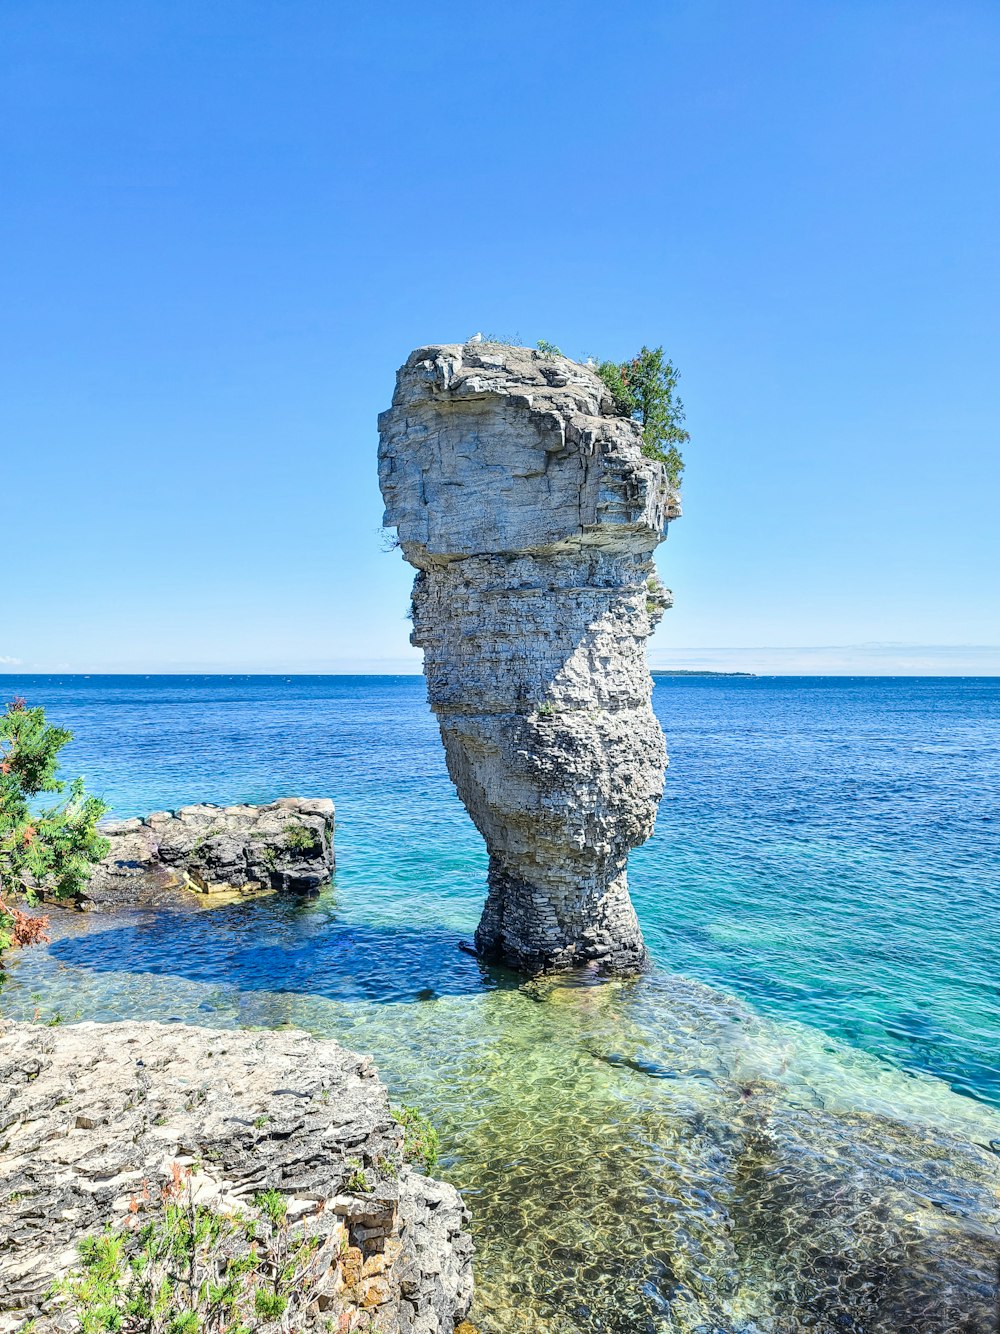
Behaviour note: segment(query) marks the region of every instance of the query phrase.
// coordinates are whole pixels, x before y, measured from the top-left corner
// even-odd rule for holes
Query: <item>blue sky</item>
[[[653,664],[801,671],[1000,672],[1000,324],[1000,5],[967,1],[783,0],[544,1],[453,7],[309,0],[5,1],[0,56],[0,435],[5,575],[0,620],[0,670],[400,670],[419,666],[404,617],[411,571],[381,544],[375,416],[389,401],[395,369],[413,346],[485,332],[556,341],[569,354],[625,357],[642,342],[663,343],[680,368],[690,431],[684,513],[657,558],[677,601],[650,645]]]

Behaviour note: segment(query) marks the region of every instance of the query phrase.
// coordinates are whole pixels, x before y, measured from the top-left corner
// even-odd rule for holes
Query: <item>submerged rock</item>
[[[105,823],[100,830],[111,842],[111,851],[94,872],[86,896],[92,905],[113,907],[154,900],[182,886],[204,893],[254,892],[265,888],[312,893],[330,880],[334,867],[334,803],[327,799],[285,798],[266,805],[191,805],[172,812],[156,812],[141,820],[136,818]]]
[[[19,1329],[35,1317],[34,1334],[79,1328],[63,1302],[45,1296],[53,1283],[79,1265],[78,1242],[108,1226],[124,1234],[175,1181],[189,1182],[195,1199],[220,1215],[253,1217],[260,1191],[279,1191],[294,1226],[317,1241],[320,1263],[315,1277],[317,1328],[376,1330],[381,1334],[448,1334],[467,1313],[473,1292],[468,1213],[454,1188],[420,1175],[403,1161],[403,1136],[371,1059],[298,1031],[249,1033],[150,1023],[84,1024],[55,1028],[0,1023],[0,1334]]]
[[[438,1114],[461,1164],[463,1183],[477,1203],[477,1293],[472,1319],[489,1334],[837,1334],[994,1334],[1000,1293],[1000,1161],[986,1146],[997,1135],[1000,1112],[958,1095],[937,1079],[901,1071],[803,1025],[773,1022],[745,1003],[698,982],[654,971],[640,978],[595,985],[582,975],[565,974],[531,982],[534,1000],[499,989],[485,999],[473,1033],[453,1032],[448,1049],[468,1052],[467,1064],[452,1061]],[[466,1074],[476,1080],[475,1113],[451,1093]],[[420,1012],[407,1036],[416,1051],[433,1046]]]
[[[412,642],[423,649],[429,700],[439,722],[451,777],[489,849],[488,898],[476,938],[479,951],[532,971],[594,960],[609,968],[632,969],[644,961],[644,944],[626,886],[626,855],[651,835],[667,762],[662,734],[653,712],[644,644],[670,599],[656,577],[651,555],[680,507],[662,464],[643,456],[641,426],[618,415],[601,379],[585,365],[519,348],[484,344],[428,346],[415,351],[398,373],[392,407],[380,417],[379,469],[387,525],[396,527],[404,556],[415,568]]]

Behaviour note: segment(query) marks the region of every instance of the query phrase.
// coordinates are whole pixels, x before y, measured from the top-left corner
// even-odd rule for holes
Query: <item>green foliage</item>
[[[283,1315],[288,1305],[288,1298],[279,1293],[271,1292],[265,1289],[258,1289],[254,1295],[254,1307],[256,1314],[265,1319],[276,1320]]]
[[[624,366],[628,363],[619,364],[611,361],[602,361],[597,368],[597,373],[603,381],[611,394],[619,414],[625,416],[632,416],[636,406],[634,397],[628,388],[623,373]]]
[[[255,1198],[260,1217],[219,1213],[196,1202],[192,1171],[183,1172],[175,1164],[172,1181],[155,1197],[146,1190],[132,1201],[126,1223],[80,1241],[78,1268],[54,1288],[50,1298],[75,1315],[81,1334],[107,1334],[112,1331],[149,1334],[248,1334],[252,1331],[298,1329],[317,1295],[316,1288],[338,1256],[324,1253],[320,1239],[288,1226],[286,1203],[277,1191],[265,1191]]]
[[[646,583],[646,612],[658,622],[666,609],[671,603],[671,593],[655,573],[648,576]]]
[[[351,1170],[345,1181],[345,1188],[349,1193],[358,1194],[370,1193],[374,1188],[368,1181],[362,1162],[356,1159],[348,1160],[347,1167]]]
[[[539,339],[536,344],[537,351],[544,356],[559,356],[563,355],[560,348],[555,344],[544,339]]]
[[[440,1145],[438,1132],[427,1117],[416,1108],[408,1105],[392,1107],[393,1115],[404,1130],[403,1154],[404,1160],[417,1166],[425,1173],[430,1173],[434,1168],[438,1160]]]
[[[678,486],[685,466],[678,446],[690,440],[690,435],[682,426],[685,416],[683,405],[676,393],[679,374],[671,362],[666,358],[662,347],[653,349],[643,346],[637,355],[623,363],[601,362],[598,372],[612,396],[619,413],[639,421],[643,427],[643,454],[664,464],[671,483]]]
[[[397,1179],[399,1173],[397,1164],[394,1160],[381,1154],[376,1160],[376,1165],[380,1174],[384,1179],[393,1180]]]
[[[26,894],[30,900],[42,892],[57,898],[77,898],[90,877],[92,865],[107,853],[110,844],[96,833],[96,823],[108,808],[102,801],[85,793],[82,778],[68,784],[57,777],[59,752],[72,737],[67,730],[46,724],[43,708],[28,708],[22,699],[13,700],[0,718],[0,955],[9,947],[39,939],[43,928],[31,925],[38,922],[5,901],[5,895]],[[68,788],[68,796],[51,807],[33,811],[31,801],[42,793],[62,793]]]
[[[255,1197],[255,1205],[271,1222],[276,1227],[283,1225],[287,1219],[287,1203],[281,1193],[273,1189],[258,1193]]]
[[[317,840],[315,832],[303,825],[292,825],[287,828],[284,838],[286,846],[291,850],[304,851],[315,847]]]

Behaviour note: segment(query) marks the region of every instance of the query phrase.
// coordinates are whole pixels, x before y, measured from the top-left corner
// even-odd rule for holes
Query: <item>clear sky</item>
[[[619,357],[661,341],[680,368],[690,431],[684,513],[657,558],[677,601],[650,645],[653,664],[800,671],[1000,672],[1000,3],[974,0],[521,0],[465,6],[329,0],[5,0],[0,15],[0,487],[3,517],[0,670],[414,670],[405,615],[411,571],[381,544],[375,417],[390,399],[395,368],[415,345],[485,333],[555,340],[569,355]]]

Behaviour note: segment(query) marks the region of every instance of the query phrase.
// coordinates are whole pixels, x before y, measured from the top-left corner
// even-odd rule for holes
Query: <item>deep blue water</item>
[[[958,1091],[1000,1106],[1000,679],[659,678],[653,697],[672,759],[656,835],[630,859],[632,894],[654,958],[664,969],[716,985],[780,1020],[796,1019],[909,1071],[938,1075]],[[432,994],[470,994],[503,981],[456,951],[455,942],[475,927],[484,891],[485,855],[449,780],[420,677],[12,676],[5,680],[6,695],[22,694],[76,734],[65,761],[124,816],[195,802],[259,802],[290,794],[333,796],[338,809],[336,902],[271,908],[267,935],[250,930],[239,908],[229,914],[239,950],[221,949],[218,938],[177,940],[181,974],[251,992],[263,982],[297,993],[396,1001]],[[57,961],[95,972],[142,967],[143,940],[174,927],[146,923],[133,937],[55,941],[48,954]]]

